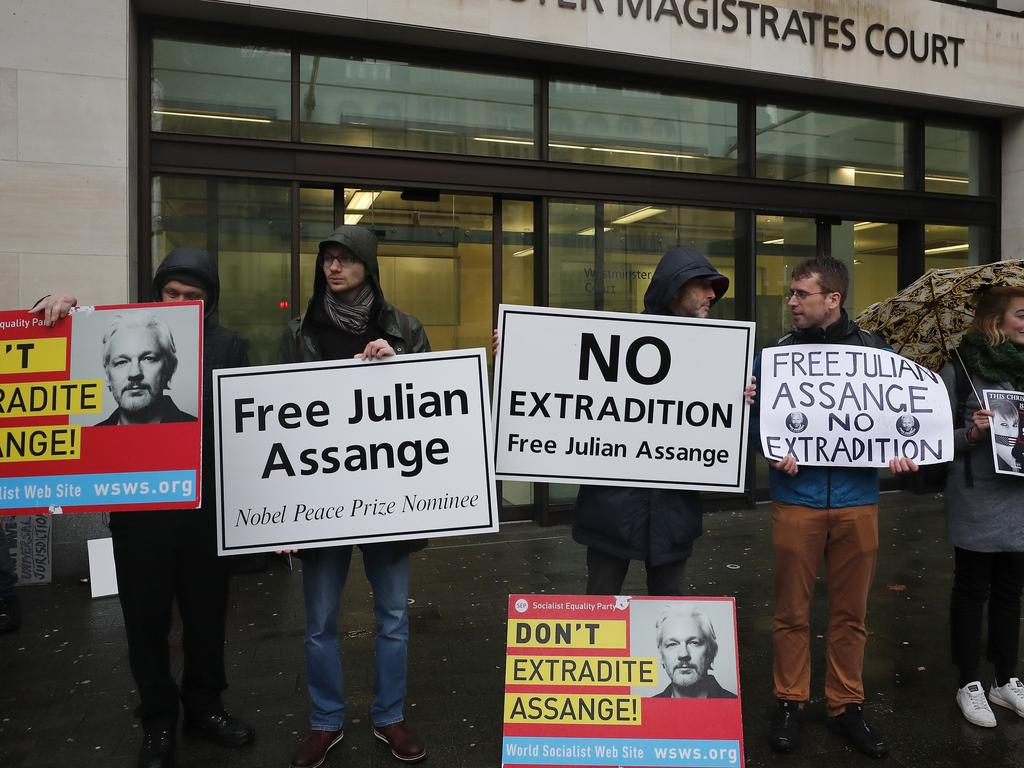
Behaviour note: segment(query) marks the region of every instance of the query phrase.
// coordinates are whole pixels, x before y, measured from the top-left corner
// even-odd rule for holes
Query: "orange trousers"
[[[877,504],[833,509],[820,509],[773,502],[771,522],[775,564],[775,609],[773,623],[773,668],[776,699],[802,702],[810,699],[810,610],[818,568],[823,558],[826,566],[829,607],[825,692],[827,712],[831,717],[841,713],[847,704],[863,702],[863,657],[867,636],[865,622],[868,594],[874,575],[878,549]]]

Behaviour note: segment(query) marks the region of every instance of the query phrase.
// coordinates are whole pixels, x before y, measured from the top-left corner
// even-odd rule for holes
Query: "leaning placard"
[[[502,305],[499,314],[500,344],[494,383],[495,458],[498,479],[567,482],[582,484],[743,492],[748,410],[742,392],[750,377],[754,324],[742,322]]]
[[[884,467],[895,457],[906,457],[920,464],[944,463],[953,459],[953,432],[949,396],[938,374],[890,351],[865,347],[803,344],[764,349],[762,356],[760,391],[760,435],[763,454],[770,460],[780,460],[791,453],[801,465],[860,467]]]
[[[16,514],[196,508],[201,501],[202,305],[198,301],[168,304],[116,305],[77,308],[66,318],[47,328],[37,315],[21,311],[0,312],[0,513]]]
[[[997,474],[1024,477],[1024,442],[1021,429],[1024,424],[1024,393],[1015,391],[997,390],[983,390],[985,407],[993,412],[990,422],[994,468]]]
[[[734,601],[730,598],[533,595],[509,595],[501,765],[505,768],[524,766],[613,766],[620,768],[655,766],[738,768],[743,764],[742,726]]]
[[[483,349],[408,355],[377,361],[342,360],[215,371],[215,437],[218,490],[218,546],[221,555],[412,539],[498,531],[498,512],[493,471],[486,364]]]

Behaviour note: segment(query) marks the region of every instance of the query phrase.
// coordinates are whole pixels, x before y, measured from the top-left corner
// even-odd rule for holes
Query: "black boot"
[[[138,768],[170,768],[174,767],[175,748],[174,731],[161,728],[146,730],[138,759]]]
[[[866,722],[863,716],[863,704],[849,704],[839,716],[829,718],[829,725],[835,730],[845,736],[854,747],[867,756],[875,758],[883,758],[888,752],[888,748],[882,736]]]
[[[183,730],[184,734],[190,737],[201,738],[228,747],[240,747],[251,743],[254,738],[254,728],[222,709],[202,713],[192,712],[186,712]]]
[[[769,739],[773,750],[786,753],[796,750],[799,745],[804,713],[802,702],[778,700],[776,710],[772,718]]]

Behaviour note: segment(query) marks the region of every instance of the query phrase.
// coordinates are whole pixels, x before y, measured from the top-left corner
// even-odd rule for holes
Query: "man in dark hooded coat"
[[[683,594],[683,575],[686,562],[692,551],[693,541],[702,534],[702,513],[697,491],[597,486],[582,486],[577,496],[573,534],[576,541],[587,546],[587,593],[594,595],[619,595],[631,560],[645,562],[648,594],[670,596]],[[666,315],[691,318],[706,318],[711,308],[728,290],[729,279],[714,269],[706,257],[690,248],[678,247],[663,254],[645,294],[645,314]]]
[[[320,243],[315,272],[313,293],[306,312],[286,329],[281,345],[282,362],[299,362],[358,358],[370,361],[405,353],[430,352],[429,342],[420,322],[385,301],[380,285],[376,237],[368,229],[343,225]],[[353,554],[352,545],[303,550],[303,584],[307,626],[305,640],[307,685],[311,703],[310,733],[291,757],[291,768],[312,768],[321,764],[330,749],[342,740],[346,708],[337,621],[340,599]],[[404,720],[408,648],[409,553],[426,545],[421,541],[360,544],[364,570],[372,588],[377,628],[374,698],[370,710],[373,736],[388,745],[394,757],[407,763],[425,758],[426,748]]]
[[[252,742],[254,729],[225,711],[220,694],[226,689],[224,648],[229,572],[227,560],[217,556],[215,484],[213,440],[214,427],[212,373],[214,369],[245,366],[249,363],[243,339],[215,321],[220,288],[217,266],[208,253],[198,248],[177,248],[167,255],[153,277],[153,295],[158,302],[204,300],[202,506],[196,510],[160,510],[111,513],[110,522],[116,571],[128,645],[130,666],[141,700],[136,712],[142,722],[144,737],[138,760],[139,768],[166,768],[174,765],[175,737],[180,701],[185,713],[184,732],[232,748]],[[184,664],[180,692],[170,669],[169,637],[175,600],[181,617]],[[72,295],[56,293],[42,299],[33,309],[49,324],[66,315],[78,301]]]

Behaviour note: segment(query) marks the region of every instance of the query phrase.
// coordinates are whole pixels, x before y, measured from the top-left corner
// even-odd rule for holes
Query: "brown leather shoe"
[[[313,730],[294,753],[291,758],[291,768],[315,768],[323,763],[330,749],[342,741],[344,735],[343,728],[332,731],[323,731]]]
[[[408,726],[402,721],[387,725],[373,727],[373,733],[376,738],[388,744],[394,757],[405,762],[416,762],[426,757],[426,750],[424,745]]]

